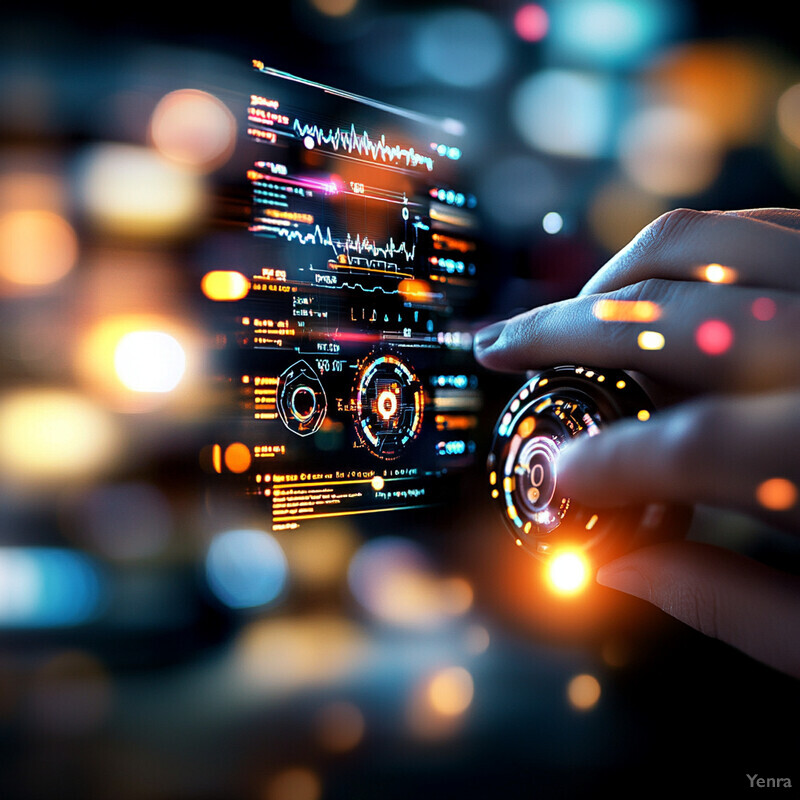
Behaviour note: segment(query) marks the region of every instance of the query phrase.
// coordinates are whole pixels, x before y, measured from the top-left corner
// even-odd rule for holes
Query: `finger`
[[[796,209],[780,208],[772,207],[774,208],[761,208],[726,211],[723,214],[730,215],[747,217],[794,230],[800,230],[800,210]]]
[[[477,333],[475,340],[475,355],[483,365],[500,371],[522,371],[566,363],[641,371],[654,380],[689,389],[753,389],[792,385],[800,381],[800,363],[795,356],[797,333],[800,328],[800,295],[783,292],[765,293],[741,287],[651,279],[603,295],[583,296],[536,308]]]
[[[694,542],[676,541],[650,546],[626,555],[602,567],[596,576],[599,583],[645,600],[704,634],[727,643],[765,664],[800,678],[800,578],[774,570],[730,551]]]
[[[600,508],[662,501],[686,504],[700,503],[739,510],[795,532],[800,528],[800,466],[796,455],[800,440],[800,396],[793,391],[785,394],[727,398],[704,398],[662,411],[645,421],[623,420],[606,426],[600,436],[575,438],[561,452],[558,463],[558,491],[587,505]]]
[[[796,230],[798,224],[789,210],[775,211],[771,214],[747,212],[735,213],[698,211],[679,209],[663,215],[645,228],[590,279],[581,291],[582,296],[610,291],[650,278],[685,280],[708,280],[769,289],[800,291],[800,270],[797,265],[800,252],[800,231]],[[718,265],[721,269],[707,270],[708,265]],[[786,225],[790,218],[794,224]]]

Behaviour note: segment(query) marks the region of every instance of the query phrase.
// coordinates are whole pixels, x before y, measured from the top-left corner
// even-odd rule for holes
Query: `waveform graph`
[[[385,460],[397,460],[420,434],[424,414],[425,396],[422,384],[411,367],[395,355],[387,354],[377,356],[373,354],[364,359],[359,365],[353,395],[352,405],[356,432],[360,441],[373,455]]]

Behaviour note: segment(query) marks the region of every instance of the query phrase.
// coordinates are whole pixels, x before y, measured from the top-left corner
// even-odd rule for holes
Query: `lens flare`
[[[549,585],[554,592],[561,595],[574,595],[579,593],[587,586],[589,578],[589,570],[587,562],[583,555],[575,551],[569,550],[555,554],[549,564],[547,574]]]

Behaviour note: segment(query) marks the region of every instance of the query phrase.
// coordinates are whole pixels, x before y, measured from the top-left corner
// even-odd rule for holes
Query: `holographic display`
[[[229,385],[235,397],[221,439],[213,446],[212,469],[244,494],[261,498],[270,509],[273,530],[295,529],[306,520],[426,507],[446,500],[450,480],[474,464],[481,394],[472,355],[469,308],[475,297],[479,253],[476,199],[460,181],[462,125],[454,120],[439,120],[305,80],[254,62],[254,89],[246,104],[246,178],[249,188],[248,244],[241,263],[216,270],[214,308]]]

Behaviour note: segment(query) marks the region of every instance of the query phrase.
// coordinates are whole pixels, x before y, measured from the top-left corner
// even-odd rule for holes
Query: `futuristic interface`
[[[472,354],[469,312],[477,287],[479,249],[476,201],[458,172],[464,126],[452,119],[436,119],[281,73],[257,61],[253,65],[257,80],[245,111],[247,178],[251,191],[245,268],[206,274],[203,291],[213,304],[212,317],[224,342],[220,360],[230,386],[233,415],[209,453],[213,469],[230,491],[262,501],[275,531],[296,529],[307,520],[424,508],[447,499],[449,481],[474,464],[481,395]]]

